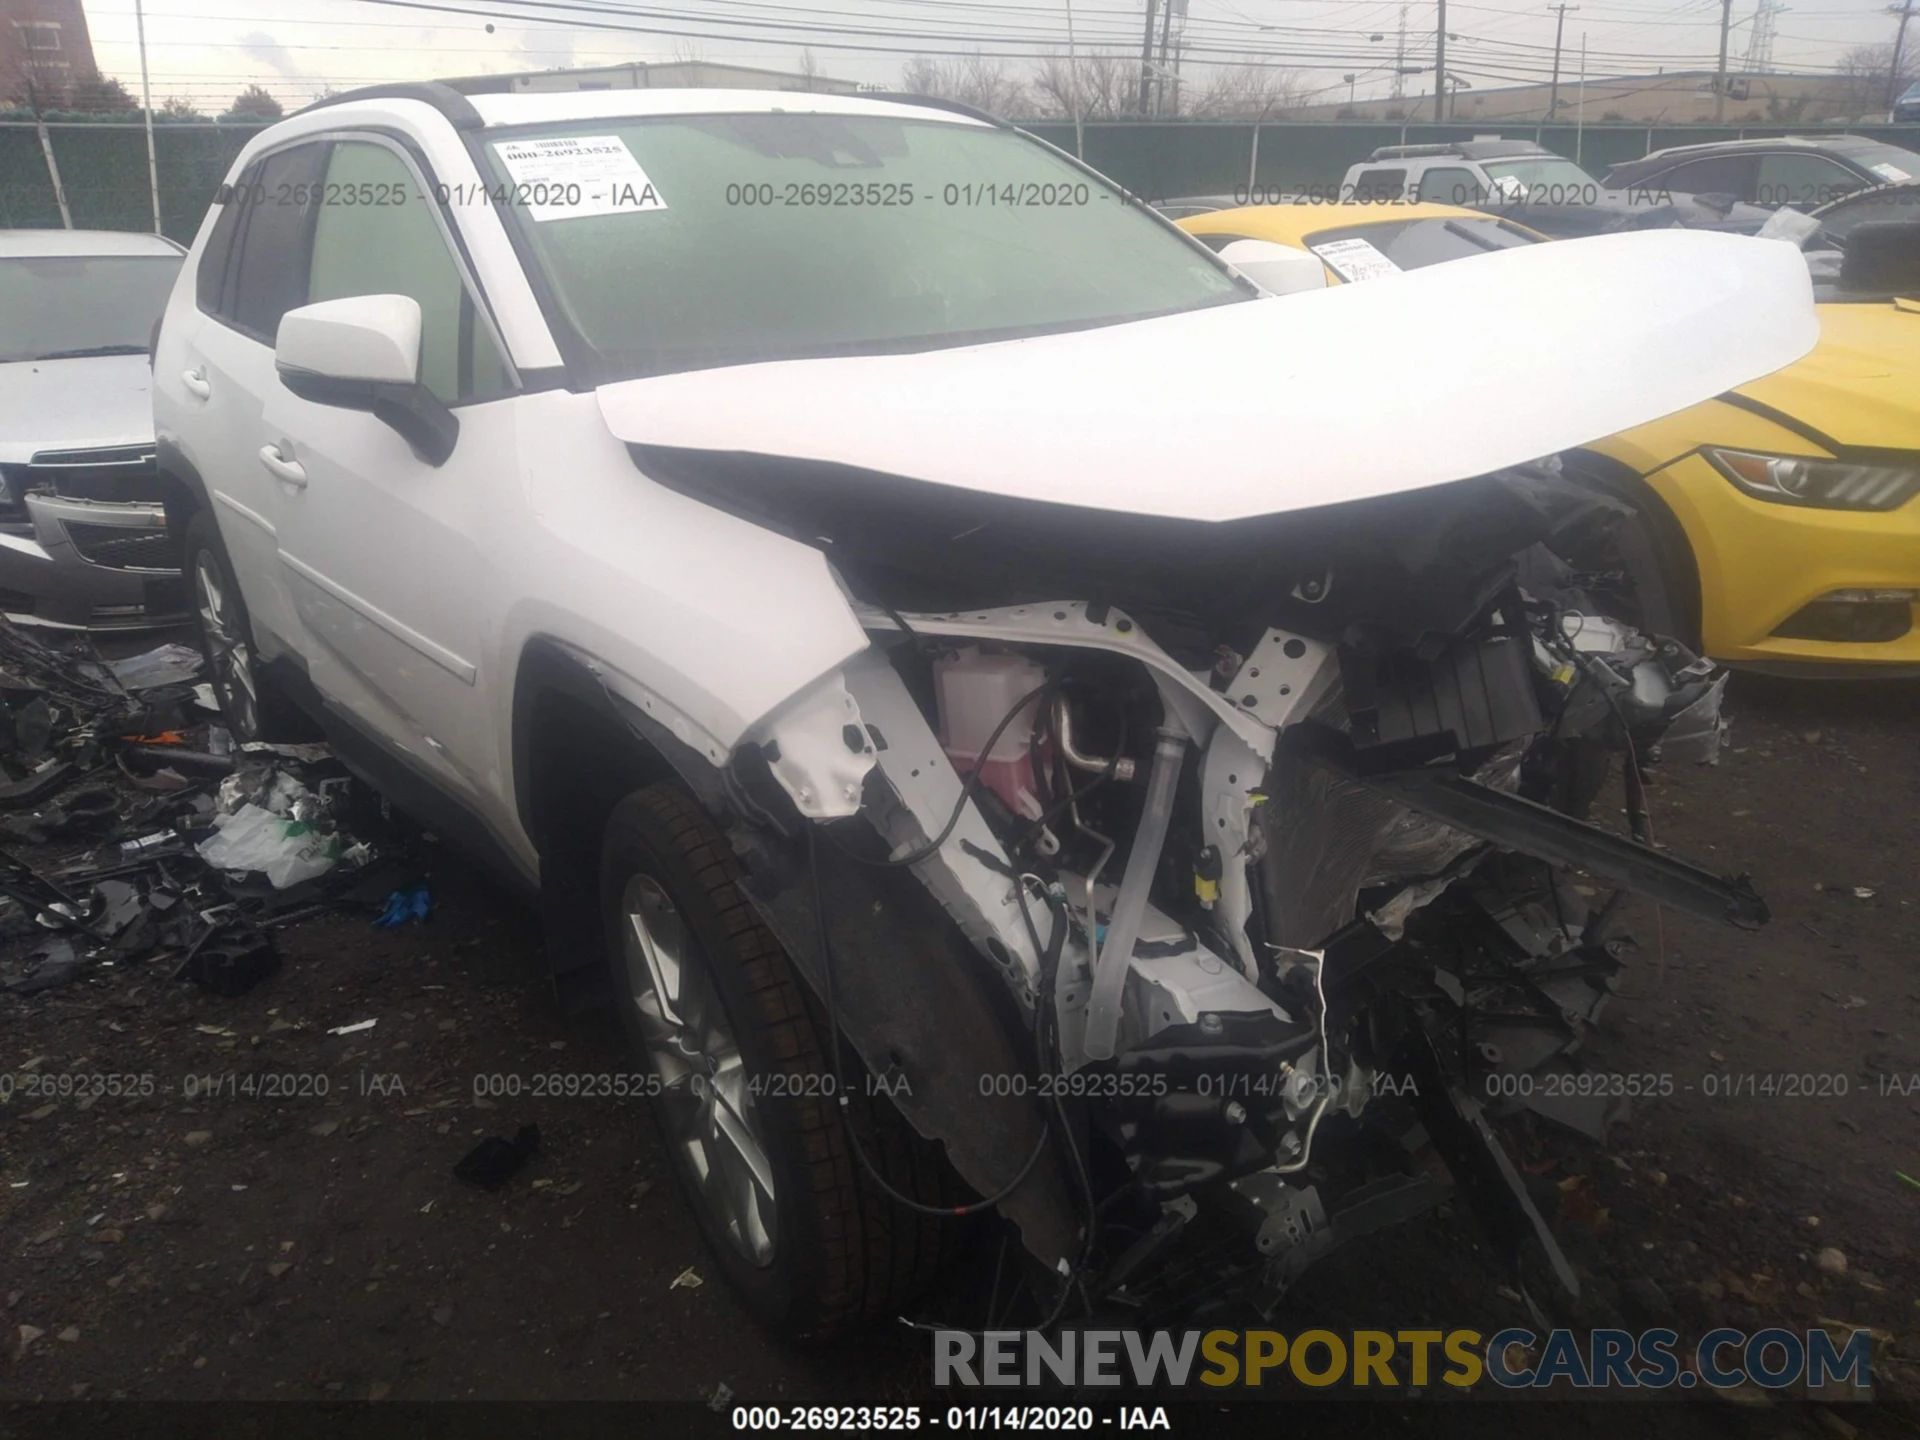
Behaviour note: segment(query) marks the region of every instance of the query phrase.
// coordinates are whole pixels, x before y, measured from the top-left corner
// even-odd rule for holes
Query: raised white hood
[[[1138,513],[1222,521],[1405,491],[1473,476],[1570,448],[1700,402],[1799,359],[1819,337],[1807,266],[1789,243],[1672,229],[1525,246],[1354,285],[1058,335],[902,355],[771,362],[666,375],[602,386],[598,399],[609,429],[625,442],[829,461],[993,494]]]

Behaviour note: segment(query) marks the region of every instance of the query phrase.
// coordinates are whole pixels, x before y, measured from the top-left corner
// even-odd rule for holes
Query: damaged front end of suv
[[[1743,879],[1722,879],[1581,818],[1619,758],[1639,833],[1639,766],[1716,759],[1724,678],[1677,642],[1604,619],[1556,552],[1616,508],[1541,462],[1402,494],[1216,524],[992,497],[824,463],[636,446],[636,463],[657,482],[824,550],[873,644],[762,727],[705,788],[747,870],[747,889],[877,1086],[1018,1229],[1058,1315],[1069,1294],[1167,1318],[1233,1296],[1271,1306],[1305,1267],[1343,1241],[1421,1212],[1451,1192],[1414,1153],[1426,1139],[1509,1261],[1536,1238],[1565,1286],[1575,1281],[1486,1119],[1505,1095],[1599,1137],[1619,1099],[1511,1078],[1570,1071],[1622,963],[1597,886],[1733,925],[1758,925],[1767,908]]]

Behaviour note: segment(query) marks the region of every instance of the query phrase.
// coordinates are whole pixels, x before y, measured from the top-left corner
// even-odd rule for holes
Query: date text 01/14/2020
[[[1164,1406],[1119,1406],[1110,1414],[1087,1405],[966,1405],[923,1413],[921,1406],[733,1406],[731,1427],[738,1431],[782,1430],[863,1432],[943,1429],[965,1433],[1010,1431],[1071,1434],[1099,1429],[1172,1431],[1173,1425]]]

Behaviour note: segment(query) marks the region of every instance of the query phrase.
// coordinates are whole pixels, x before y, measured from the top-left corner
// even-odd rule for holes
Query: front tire
[[[1575,536],[1560,557],[1585,578],[1585,587],[1602,613],[1628,622],[1649,633],[1676,639],[1698,653],[1701,649],[1698,581],[1685,535],[1669,510],[1642,482],[1591,456],[1567,456],[1566,475],[1632,510],[1612,525],[1592,524]]]
[[[711,1252],[739,1296],[759,1319],[795,1340],[824,1340],[848,1333],[910,1301],[937,1270],[944,1245],[943,1221],[895,1207],[860,1172],[837,1109],[839,1084],[824,1046],[825,1020],[788,956],[739,889],[740,870],[724,837],[681,786],[666,782],[632,793],[616,804],[604,832],[599,888],[613,992],[632,1053],[661,1083],[653,1105],[663,1144]],[[924,1203],[939,1203],[945,1184],[944,1160],[882,1100],[868,1100],[857,1076],[849,1074],[850,1109],[864,1148],[895,1188]]]
[[[242,743],[263,740],[304,738],[305,729],[290,705],[269,687],[259,667],[248,612],[215,518],[206,510],[196,510],[185,527],[184,566],[196,619],[202,656],[213,692],[233,737]]]

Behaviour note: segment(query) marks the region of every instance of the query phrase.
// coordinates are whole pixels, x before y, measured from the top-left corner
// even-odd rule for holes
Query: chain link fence
[[[153,224],[144,130],[138,122],[48,122],[47,129],[74,228],[150,231]],[[262,125],[211,123],[155,124],[154,137],[163,233],[183,244],[189,244],[235,156]],[[0,121],[0,228],[59,228],[62,219],[35,125],[29,121]]]
[[[1403,124],[1395,122],[1283,122],[1115,121],[1083,125],[1086,162],[1149,200],[1197,195],[1266,196],[1333,187],[1377,146],[1464,140],[1495,134],[1508,139],[1532,139],[1602,175],[1608,166],[1668,146],[1784,134],[1840,133],[1832,127],[1756,127],[1530,124]],[[152,224],[143,129],[137,122],[49,122],[47,126],[75,227],[148,231]],[[154,130],[163,231],[182,243],[190,243],[219,183],[259,124],[208,122],[157,125]],[[58,227],[62,221],[32,121],[0,120],[0,228]],[[1920,151],[1920,125],[1852,127],[1847,130]],[[1022,126],[1072,154],[1077,146],[1072,122],[1038,121]]]

